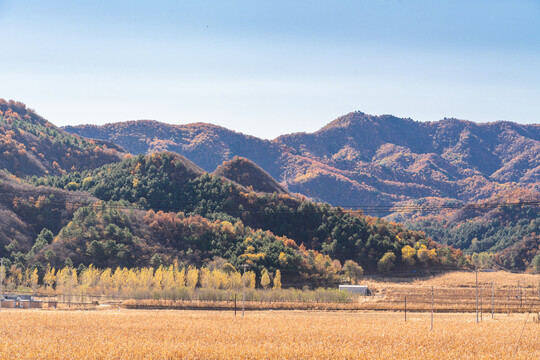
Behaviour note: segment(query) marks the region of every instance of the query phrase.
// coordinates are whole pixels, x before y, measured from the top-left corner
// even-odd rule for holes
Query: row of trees
[[[229,290],[250,289],[257,287],[265,289],[281,289],[281,273],[278,269],[272,274],[265,269],[259,277],[252,269],[240,274],[230,263],[225,263],[221,268],[211,267],[196,268],[192,266],[181,269],[176,261],[173,265],[167,266],[136,268],[99,269],[93,266],[75,268],[69,265],[57,270],[53,267],[47,265],[44,275],[40,277],[37,269],[31,270],[27,269],[23,271],[16,267],[11,267],[7,273],[4,269],[3,284],[8,291],[25,288],[46,293],[56,293],[63,294],[72,292],[79,293],[127,295],[139,292],[156,292],[169,291],[186,288],[192,291],[196,288]]]

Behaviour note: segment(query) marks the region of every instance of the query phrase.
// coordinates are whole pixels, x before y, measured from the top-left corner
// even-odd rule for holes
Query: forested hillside
[[[470,202],[489,198],[509,185],[538,191],[540,178],[540,126],[501,122],[479,124],[468,121],[449,119],[436,122],[417,122],[387,115],[375,116],[354,112],[339,118],[315,133],[302,133],[285,135],[271,141],[259,139],[208,124],[170,125],[152,121],[136,121],[99,126],[87,125],[65,128],[70,132],[93,138],[115,141],[134,154],[168,150],[184,155],[207,171],[212,171],[224,161],[240,156],[252,160],[291,191],[326,201],[334,205],[386,206],[397,202],[430,197],[438,197]]]
[[[30,252],[38,236],[45,228],[57,234],[62,227],[66,225],[79,207],[97,200],[86,193],[72,192],[44,186],[37,187],[26,184],[14,175],[9,174],[4,171],[0,171],[0,256],[18,260],[24,254]]]
[[[81,138],[70,134],[56,127],[29,109],[22,103],[0,99],[0,155],[0,169],[5,169],[14,174],[23,176],[30,174],[42,175],[47,174],[61,174],[70,171],[97,167],[109,163],[116,162],[122,159],[122,149],[109,142]]]
[[[341,269],[327,256],[299,247],[291,240],[276,236],[267,231],[253,230],[245,226],[239,221],[232,223],[225,221],[211,221],[200,216],[186,216],[182,213],[168,213],[160,211],[131,209],[127,202],[99,202],[78,210],[69,224],[61,230],[52,243],[43,247],[30,261],[34,264],[50,263],[52,266],[61,267],[68,258],[75,266],[92,264],[98,268],[113,267],[136,267],[168,265],[175,263],[185,266],[203,266],[219,258],[239,269],[241,264],[247,263],[259,274],[265,269],[274,273],[279,269],[287,281],[309,281],[314,284],[328,285],[335,282]]]
[[[240,222],[253,229],[261,229],[291,240],[291,245],[320,252],[342,262],[354,260],[367,270],[379,271],[379,263],[386,253],[392,253],[390,267],[415,267],[417,251],[426,251],[426,255],[417,266],[455,266],[458,262],[465,263],[460,253],[434,243],[421,232],[410,231],[398,224],[374,218],[346,213],[341,209],[277,193],[269,194],[256,193],[218,176],[197,172],[195,165],[181,156],[169,153],[156,154],[146,157],[141,155],[91,171],[75,172],[60,177],[32,178],[33,183],[85,191],[105,201],[114,200],[135,201],[143,208],[155,211],[170,211],[181,212],[187,217],[199,215],[214,221]],[[402,257],[412,257],[407,263]],[[403,247],[407,247],[408,253],[403,253]]]
[[[531,265],[533,259],[536,255],[540,256],[540,219],[538,209],[540,205],[540,193],[534,191],[516,190],[506,190],[486,200],[473,204],[462,205],[458,204],[439,208],[436,202],[419,204],[422,208],[427,209],[432,208],[431,212],[397,213],[390,217],[395,221],[402,221],[410,228],[425,231],[427,235],[441,243],[453,246],[470,253],[490,253],[495,254],[494,261],[508,268],[524,270]]]
[[[538,194],[540,190],[540,124],[523,125],[502,121],[482,124],[456,119],[446,119],[435,122],[418,122],[388,115],[372,116],[357,111],[338,118],[317,132],[284,135],[273,140],[265,140],[243,135],[220,127],[204,124],[170,125],[152,121],[137,121],[100,126],[84,125],[66,128],[67,131],[99,139],[114,140],[133,153],[148,153],[168,149],[184,155],[207,171],[211,171],[222,162],[240,156],[253,161],[277,180],[291,193],[298,193],[346,208],[362,209],[365,213],[407,223],[410,228],[424,231],[437,242],[452,245],[466,252],[499,252],[508,248],[504,253],[517,259],[500,261],[510,267],[526,268],[538,250],[530,240],[535,238],[540,204],[536,202],[525,207],[507,206],[492,210],[489,216],[470,213],[467,209],[482,207],[484,203],[514,203],[520,201],[520,197],[502,197],[498,194]],[[238,176],[223,173],[230,167],[226,162],[215,171],[240,183]],[[461,221],[451,221],[458,213],[467,214]],[[514,250],[519,246],[532,247],[521,251]],[[463,211],[447,212],[464,207]],[[212,152],[204,151],[207,145]]]

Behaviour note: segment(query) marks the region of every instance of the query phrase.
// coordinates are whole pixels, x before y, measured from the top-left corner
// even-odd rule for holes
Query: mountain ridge
[[[290,191],[299,193],[337,205],[358,204],[369,206],[378,205],[388,206],[403,201],[425,197],[445,197],[462,201],[476,201],[490,196],[500,190],[502,184],[537,189],[540,181],[540,124],[521,124],[505,121],[482,123],[449,118],[433,122],[421,122],[389,115],[374,116],[359,112],[352,112],[336,119],[313,133],[301,132],[282,135],[272,140],[260,139],[218,126],[199,123],[184,125],[170,125],[154,121],[146,122],[111,123],[107,125],[66,127],[66,131],[92,137],[99,130],[99,138],[116,142],[132,152],[149,153],[166,150],[182,154],[210,173],[224,161],[229,161],[235,156],[245,157],[256,163]],[[146,134],[152,133],[152,126],[160,127],[161,135],[149,139]],[[137,141],[137,147],[130,146],[132,141]]]

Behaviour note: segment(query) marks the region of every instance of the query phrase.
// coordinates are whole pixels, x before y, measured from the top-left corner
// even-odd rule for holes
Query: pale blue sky
[[[373,114],[392,114],[424,121],[455,117],[481,122],[503,120],[525,123],[540,123],[540,0],[497,1],[427,0],[283,1],[279,0],[107,1],[0,1],[0,31],[3,45],[0,60],[0,97],[22,101],[55,124],[103,123],[137,119],[152,119],[172,123],[209,122],[268,139],[294,131],[314,131],[339,116],[355,110]]]

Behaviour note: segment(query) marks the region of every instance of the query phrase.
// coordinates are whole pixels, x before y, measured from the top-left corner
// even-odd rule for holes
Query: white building
[[[339,290],[343,291],[347,291],[353,293],[363,295],[371,295],[371,293],[367,285],[339,285]]]

